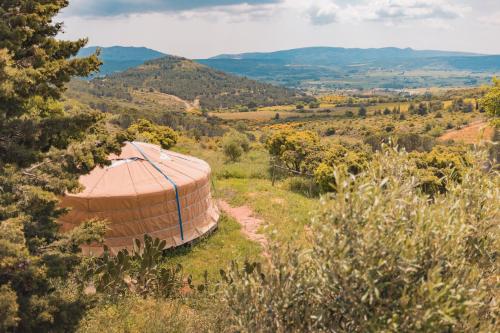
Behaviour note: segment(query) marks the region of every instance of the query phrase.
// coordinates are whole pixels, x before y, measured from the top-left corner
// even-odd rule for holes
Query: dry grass
[[[280,119],[284,119],[294,117],[304,117],[312,114],[310,113],[291,112],[287,111],[284,112],[280,111],[252,111],[248,112],[222,112],[210,113],[210,116],[214,116],[226,120],[245,120],[264,121],[268,121],[274,119],[275,115],[279,112]]]
[[[176,109],[184,109],[189,112],[193,112],[199,110],[199,101],[196,100],[192,102],[184,100],[176,96],[163,93],[159,92],[153,92],[131,91],[132,94],[135,100],[144,102],[149,103],[153,103],[157,104],[161,106],[172,107]]]
[[[281,112],[286,111],[292,111],[296,110],[296,105],[292,104],[290,105],[281,105],[273,106],[261,107],[256,110],[259,111],[277,111]]]

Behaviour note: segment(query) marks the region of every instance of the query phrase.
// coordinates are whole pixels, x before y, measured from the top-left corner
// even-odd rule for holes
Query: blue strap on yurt
[[[180,203],[179,194],[178,188],[175,182],[158,167],[145,153],[140,147],[133,142],[130,142],[141,154],[147,162],[149,162],[166,180],[172,184],[175,192],[177,208],[179,223],[180,230],[181,240],[184,241],[183,227],[181,211],[181,207]]]

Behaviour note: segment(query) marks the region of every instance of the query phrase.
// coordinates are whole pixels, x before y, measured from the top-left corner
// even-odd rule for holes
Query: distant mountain
[[[328,88],[347,88],[355,86],[369,88],[387,85],[395,88],[412,87],[426,85],[460,85],[475,84],[481,80],[488,80],[492,74],[500,72],[500,55],[484,55],[472,53],[459,52],[389,48],[367,49],[328,47],[312,47],[264,53],[223,54],[209,59],[196,60],[200,63],[230,73],[269,82],[285,85],[291,87],[307,87],[316,86],[320,83],[330,82]],[[407,71],[427,71],[423,73],[408,75]],[[449,71],[448,75],[436,71]],[[473,72],[483,72],[478,74]]]
[[[461,56],[477,56],[478,54],[460,52],[438,51],[426,50],[422,51],[409,48],[402,49],[393,47],[383,48],[371,48],[367,49],[353,48],[325,47],[310,47],[265,53],[247,53],[232,55],[229,54],[216,56],[210,59],[242,59],[265,60],[280,60],[288,64],[307,65],[338,66],[342,66],[360,63],[381,62],[396,60],[416,59],[440,57]]]
[[[160,58],[166,55],[162,53],[145,47],[123,47],[121,46],[105,47],[92,46],[81,49],[77,56],[84,57],[95,53],[98,48],[101,49],[100,58],[103,63],[98,76],[103,76],[122,71],[138,66],[149,60]]]
[[[147,93],[161,93],[175,96],[185,101],[195,104],[199,104],[202,108],[209,109],[228,108],[238,106],[246,106],[251,107],[281,104],[310,99],[294,90],[228,74],[218,71],[184,58],[168,56],[148,61],[141,65],[122,72],[102,77],[95,78],[80,88],[98,97],[107,97],[133,101],[133,91],[143,91]]]

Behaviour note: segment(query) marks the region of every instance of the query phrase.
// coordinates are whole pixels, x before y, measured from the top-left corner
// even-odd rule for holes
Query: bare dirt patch
[[[135,91],[134,95],[137,99],[155,103],[161,105],[171,107],[181,108],[187,112],[194,112],[198,110],[200,106],[200,102],[199,99],[196,99],[192,102],[184,100],[175,95],[171,95],[159,92],[147,92]]]
[[[439,140],[444,141],[452,140],[459,142],[463,142],[467,144],[474,144],[478,143],[482,140],[491,140],[494,134],[494,131],[492,127],[487,125],[489,124],[484,121],[479,121],[471,124],[463,128],[456,130],[452,130],[447,132],[440,137]]]
[[[268,254],[267,250],[268,246],[268,241],[266,237],[258,232],[259,227],[264,223],[264,221],[254,216],[254,213],[250,207],[246,206],[236,207],[231,207],[226,201],[220,200],[218,201],[220,209],[238,222],[242,227],[242,232],[247,238],[260,244],[264,251],[263,253],[267,258]]]

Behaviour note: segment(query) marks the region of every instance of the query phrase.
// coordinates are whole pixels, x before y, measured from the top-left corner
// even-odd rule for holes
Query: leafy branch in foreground
[[[109,153],[118,152],[125,137],[119,134],[111,136],[105,124],[105,115],[80,108],[66,111],[61,101],[61,97],[71,77],[86,76],[99,68],[100,62],[95,54],[84,59],[74,57],[87,40],[65,41],[55,38],[62,31],[62,24],[53,22],[53,18],[69,3],[65,0],[14,0],[0,2],[0,291],[2,295],[0,326],[2,331],[35,332],[66,332],[71,330],[89,304],[80,287],[75,285],[74,273],[81,261],[79,244],[102,240],[103,229],[102,224],[90,222],[68,235],[59,234],[57,220],[66,211],[58,207],[60,196],[67,191],[79,191],[78,177],[89,172],[98,165],[106,164]]]
[[[291,248],[286,251],[273,251],[269,269],[262,269],[257,265],[247,263],[242,271],[235,265],[223,274],[223,299],[230,314],[228,318],[233,331],[258,332],[491,332],[498,329],[498,296],[497,285],[498,269],[500,186],[498,173],[483,173],[476,165],[464,171],[462,182],[449,183],[447,194],[437,194],[431,199],[423,193],[417,178],[410,176],[416,167],[406,154],[387,150],[375,154],[366,171],[356,177],[344,177],[342,172],[337,173],[337,192],[323,199],[321,209],[313,220],[310,240],[313,245],[308,249]]]

